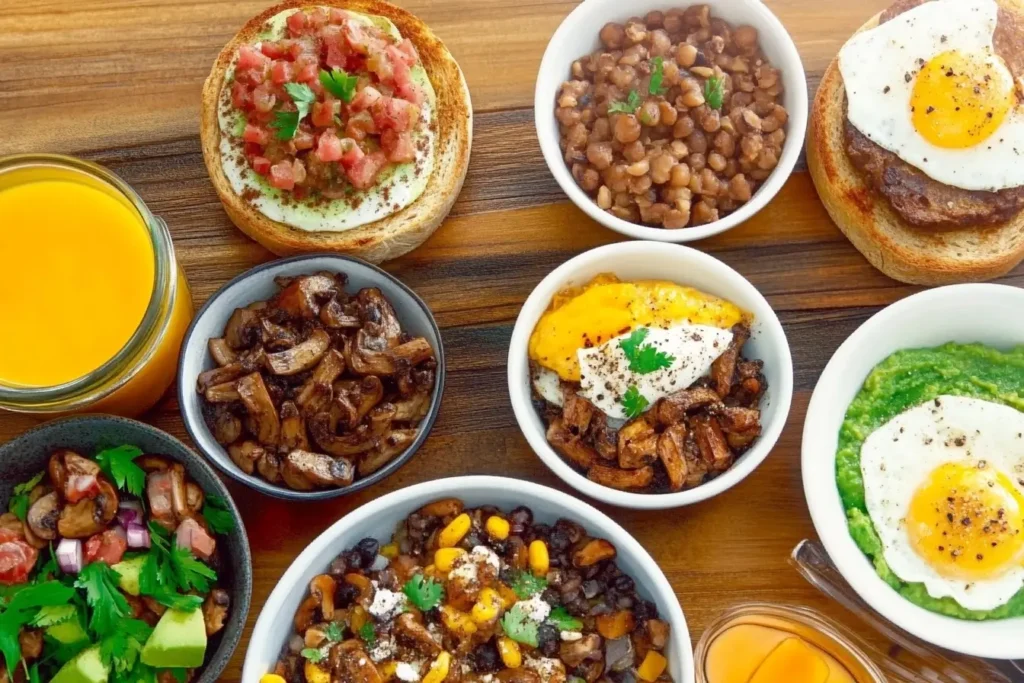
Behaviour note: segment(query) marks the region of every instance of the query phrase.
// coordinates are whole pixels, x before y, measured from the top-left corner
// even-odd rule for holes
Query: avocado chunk
[[[144,555],[128,559],[114,565],[111,568],[119,574],[119,587],[125,592],[133,596],[139,596],[140,592],[140,575],[147,556]]]
[[[73,645],[89,639],[89,636],[81,624],[80,619],[76,616],[66,621],[47,627],[45,633],[52,638],[65,645]]]
[[[85,650],[64,665],[50,683],[107,683],[109,675],[109,668],[103,664],[100,655],[100,650],[98,646]]]
[[[201,608],[188,612],[169,608],[160,619],[146,643],[141,653],[141,662],[156,668],[195,668],[203,666],[207,644],[206,630]]]

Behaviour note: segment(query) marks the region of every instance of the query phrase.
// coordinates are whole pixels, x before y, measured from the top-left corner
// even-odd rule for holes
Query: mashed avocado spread
[[[906,583],[893,573],[884,559],[882,544],[866,509],[860,454],[863,443],[871,433],[902,412],[943,394],[971,397],[1003,404],[1024,412],[1024,345],[1004,352],[979,344],[948,344],[934,348],[905,350],[894,353],[874,368],[847,411],[840,432],[836,460],[838,489],[846,510],[850,533],[857,545],[872,561],[879,576],[908,600],[928,610],[961,619],[980,620],[1005,618],[1024,615],[1024,589],[1019,590],[1010,601],[992,610],[967,610],[951,598],[933,598],[922,583]]]

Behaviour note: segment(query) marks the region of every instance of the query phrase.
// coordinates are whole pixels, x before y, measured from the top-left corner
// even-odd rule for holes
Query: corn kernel
[[[459,515],[441,531],[438,537],[438,543],[440,548],[450,548],[456,546],[469,531],[471,526],[471,519],[468,514],[463,513]]]
[[[393,660],[389,660],[380,665],[379,668],[381,675],[385,680],[390,680],[395,677],[398,663]]]
[[[533,574],[538,577],[542,577],[546,575],[549,569],[549,554],[546,544],[540,540],[534,540],[530,545],[528,551],[529,564]]]
[[[658,679],[664,671],[667,665],[667,659],[655,650],[650,650],[647,654],[637,671],[637,675],[645,681],[652,683]]]
[[[422,683],[442,683],[448,674],[451,661],[451,655],[447,652],[441,652],[431,665],[429,670],[422,679]]]
[[[304,666],[304,672],[307,683],[331,683],[331,676],[329,672],[322,669],[312,662],[307,660]]]
[[[395,543],[390,543],[385,545],[380,548],[379,553],[383,556],[388,559],[393,559],[398,556],[399,552],[399,548]]]
[[[521,652],[518,644],[510,638],[504,636],[497,639],[497,649],[506,668],[513,669],[518,668],[522,662]]]
[[[518,597],[514,591],[507,585],[499,582],[498,585],[498,591],[505,609],[509,609],[518,601]]]
[[[453,632],[457,637],[469,637],[477,631],[477,626],[473,619],[469,615],[454,608],[448,605],[441,606],[441,612],[442,620],[449,631]]]
[[[461,556],[466,554],[466,551],[460,548],[440,548],[435,552],[434,559],[434,563],[435,569],[443,572],[447,572],[451,571],[457,559]]]
[[[276,674],[264,674],[260,679],[259,683],[286,683],[284,678]]]
[[[471,617],[476,624],[481,625],[489,624],[498,617],[503,603],[502,599],[498,592],[491,588],[485,588],[480,591],[477,601],[472,608],[471,613]]]
[[[496,540],[506,540],[510,531],[510,525],[508,521],[496,515],[488,518],[485,524],[485,529],[489,536]]]
[[[358,632],[369,620],[369,615],[365,608],[360,605],[356,605],[351,612],[349,620],[349,626],[353,632]]]

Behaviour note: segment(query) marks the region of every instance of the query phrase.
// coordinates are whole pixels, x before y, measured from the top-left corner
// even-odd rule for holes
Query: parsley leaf
[[[615,101],[610,104],[608,108],[608,114],[620,113],[627,114],[634,114],[641,104],[641,98],[639,94],[636,90],[631,90],[628,95],[626,101]]]
[[[652,344],[642,344],[650,331],[646,328],[638,328],[627,338],[620,341],[619,346],[623,351],[630,363],[629,367],[630,371],[640,374],[646,374],[670,367],[675,361],[675,357],[663,352],[659,351]]]
[[[25,521],[29,507],[29,494],[33,488],[41,482],[47,472],[43,471],[33,478],[14,487],[12,496],[9,503],[9,511],[17,516],[21,521]]]
[[[711,109],[719,110],[723,107],[724,93],[724,80],[716,75],[708,78],[704,85],[704,97],[707,104]]]
[[[139,619],[128,618],[120,621],[113,632],[100,642],[100,654],[102,661],[118,673],[127,673],[132,671],[138,659],[139,654],[154,629]]]
[[[149,596],[159,603],[169,608],[184,612],[192,612],[201,607],[203,600],[202,596],[189,594],[182,595],[167,591],[159,592]]]
[[[324,657],[324,656],[321,650],[314,648],[305,648],[300,651],[301,656],[313,663],[319,663]]]
[[[421,574],[416,574],[403,585],[403,592],[413,604],[421,611],[427,611],[437,606],[443,598],[443,586],[432,578],[426,578]]]
[[[189,678],[187,669],[183,668],[171,668],[167,669],[172,675],[178,683],[188,683]]]
[[[78,575],[75,586],[85,590],[87,603],[91,609],[89,620],[89,627],[98,637],[105,637],[116,629],[120,621],[126,618],[131,612],[124,595],[119,591],[118,584],[120,575],[104,562],[94,562],[85,566]]]
[[[47,627],[63,623],[68,621],[77,616],[77,608],[73,605],[52,605],[41,608],[31,621],[31,625],[38,627]]]
[[[3,654],[7,671],[15,671],[21,660],[21,650],[18,636],[21,628],[32,617],[29,613],[13,610],[8,610],[0,615],[0,650]]]
[[[140,448],[130,445],[123,445],[115,448],[103,450],[96,454],[95,459],[100,468],[116,483],[119,488],[128,492],[137,497],[142,497],[145,488],[146,473],[132,461],[143,454]]]
[[[532,573],[524,571],[519,571],[515,575],[510,587],[514,591],[518,598],[525,600],[542,591],[548,586],[546,579],[542,577],[536,577]]]
[[[0,618],[0,652],[2,652],[7,671],[15,671],[22,657],[19,639],[19,633],[22,627],[27,625],[34,619],[40,608],[69,604],[75,594],[74,589],[57,581],[45,581],[40,583],[21,585],[5,593]]]
[[[355,75],[350,75],[345,71],[335,67],[331,72],[321,69],[319,73],[319,79],[324,88],[332,94],[347,103],[353,99],[358,79]]]
[[[621,397],[620,401],[628,418],[632,419],[642,414],[648,406],[649,402],[639,391],[635,385],[631,385],[627,390],[625,394]]]
[[[143,565],[140,575],[140,592],[158,599],[177,592],[185,593],[194,589],[200,593],[208,593],[211,583],[217,579],[217,572],[193,556],[191,549],[179,547],[170,536],[169,532],[161,526],[152,522],[149,525],[152,546]]]
[[[551,611],[548,617],[547,622],[553,625],[560,630],[570,631],[583,629],[583,621],[569,614],[565,607],[559,606]]]
[[[365,641],[370,648],[374,647],[376,643],[376,633],[373,624],[368,621],[359,629],[358,634],[361,639]]]
[[[316,96],[307,84],[287,83],[283,87],[296,106],[296,111],[277,111],[270,126],[278,130],[277,137],[282,140],[289,140],[295,135],[299,122],[310,112],[311,106],[316,100]]]
[[[648,91],[650,95],[657,96],[663,95],[668,90],[663,86],[664,70],[664,59],[660,56],[656,56],[652,61],[652,71]]]
[[[341,640],[343,636],[343,630],[340,624],[336,622],[330,622],[324,629],[324,633],[327,639],[331,642],[337,642]]]
[[[202,515],[210,529],[216,534],[226,534],[234,530],[235,526],[234,519],[229,509],[226,501],[220,497],[215,495],[207,495],[202,510]]]
[[[538,647],[538,624],[531,620],[520,604],[516,604],[501,618],[501,625],[506,635],[514,641],[534,647]]]

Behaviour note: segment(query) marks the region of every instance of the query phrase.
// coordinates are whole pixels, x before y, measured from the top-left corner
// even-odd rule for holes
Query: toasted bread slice
[[[344,252],[375,263],[395,258],[419,246],[437,229],[452,207],[463,185],[469,162],[472,133],[472,110],[468,88],[460,68],[448,50],[423,22],[405,10],[381,0],[287,0],[264,11],[250,20],[221,51],[204,86],[202,96],[201,133],[203,155],[211,179],[228,215],[238,228],[277,255],[325,251]],[[255,42],[266,21],[285,9],[319,7],[339,8],[389,18],[416,47],[436,94],[436,143],[434,168],[422,195],[410,205],[390,215],[362,226],[342,231],[305,231],[270,219],[237,195],[224,173],[221,156],[218,103],[227,68],[241,45]]]
[[[844,125],[846,114],[846,95],[837,56],[827,68],[813,102],[806,149],[809,169],[820,198],[834,222],[870,263],[890,277],[906,283],[931,286],[988,280],[1004,275],[1024,259],[1024,214],[1019,214],[1007,222],[988,227],[930,230],[909,225],[894,211],[886,198],[875,192],[851,163],[845,150]],[[1022,0],[999,0],[1001,6],[1016,12],[1022,12]],[[878,26],[880,15],[875,15],[858,32]]]

